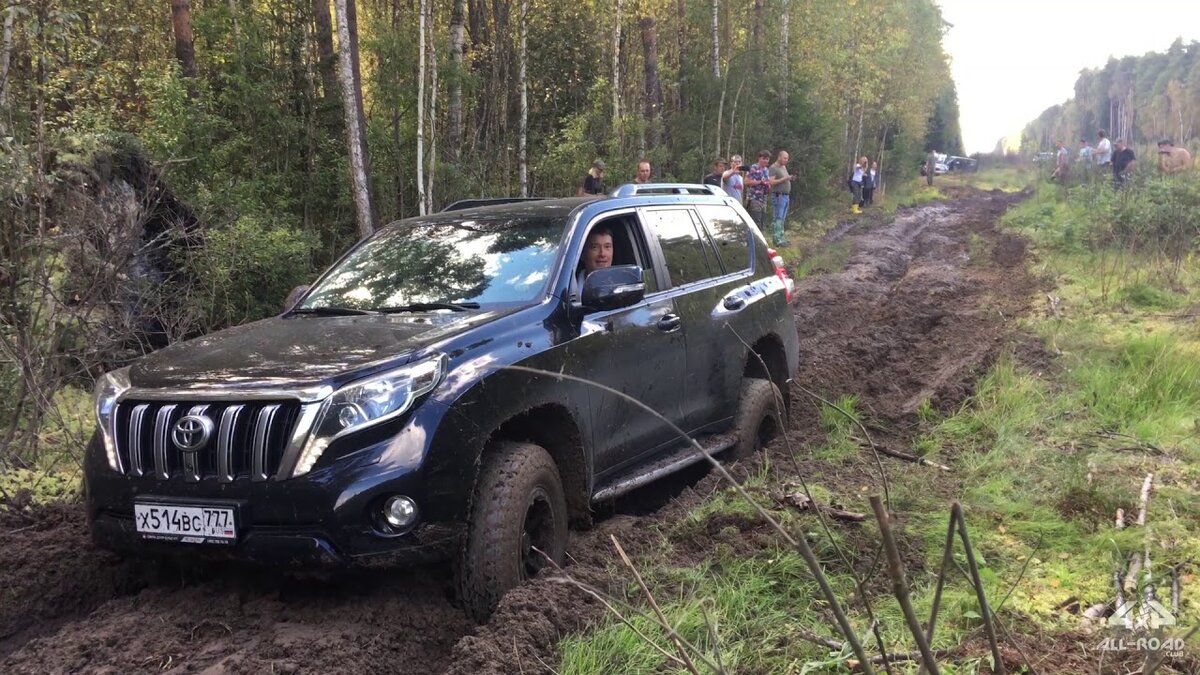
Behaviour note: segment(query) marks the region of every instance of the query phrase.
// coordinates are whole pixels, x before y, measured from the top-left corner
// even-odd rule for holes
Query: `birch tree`
[[[354,0],[334,0],[337,22],[339,50],[338,67],[341,85],[350,167],[353,198],[360,237],[369,236],[374,230],[373,214],[370,195],[366,149],[362,107],[360,76],[356,68],[355,47],[356,35],[352,33],[350,19]]]
[[[425,192],[426,188],[424,175],[425,107],[426,53],[427,26],[426,22],[430,0],[420,0],[419,9],[418,34],[418,89],[417,112],[416,141],[416,180],[418,195],[418,209],[420,215],[427,215],[427,206]]]
[[[448,141],[450,156],[456,162],[461,158],[463,125],[462,124],[462,81],[464,57],[465,31],[464,21],[465,15],[465,0],[453,0],[450,29],[450,42],[453,70],[449,96],[449,115]]]
[[[519,152],[520,197],[529,197],[527,144],[528,120],[528,92],[527,69],[528,0],[521,0],[520,6],[518,87],[520,93]]]
[[[644,52],[644,115],[647,122],[647,143],[650,148],[658,147],[660,140],[661,116],[663,97],[658,71],[657,38],[657,25],[655,17],[647,15],[641,18],[639,22]]]
[[[713,77],[719,79],[720,77],[720,58],[719,35],[719,0],[711,0],[711,65]]]
[[[620,52],[621,18],[622,0],[615,0],[614,16],[611,37],[611,56],[612,104],[612,119],[614,131],[618,128],[621,111],[620,110]]]

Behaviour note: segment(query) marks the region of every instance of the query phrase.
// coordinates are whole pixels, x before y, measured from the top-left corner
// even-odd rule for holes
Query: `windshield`
[[[538,297],[548,278],[564,231],[562,217],[532,216],[527,213],[501,213],[484,216],[456,213],[425,219],[414,224],[397,226],[382,230],[347,256],[313,289],[299,309],[345,308],[369,311],[429,303],[484,304],[525,303]]]

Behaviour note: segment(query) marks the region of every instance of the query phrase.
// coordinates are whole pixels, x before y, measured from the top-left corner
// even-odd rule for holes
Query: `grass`
[[[888,463],[894,512],[900,514],[900,534],[918,615],[928,616],[947,526],[949,493],[963,504],[988,596],[993,605],[1011,591],[1000,616],[1012,630],[1045,639],[1079,640],[1080,618],[1058,608],[1073,597],[1084,606],[1112,600],[1112,573],[1131,553],[1151,550],[1159,598],[1169,598],[1162,571],[1179,564],[1184,581],[1180,625],[1186,629],[1200,621],[1200,429],[1200,323],[1179,314],[1181,309],[1200,306],[1200,266],[1194,256],[1179,270],[1157,270],[1159,259],[1125,252],[1119,266],[1112,251],[1093,250],[1086,240],[1090,214],[1053,187],[1022,203],[1007,215],[1004,223],[1033,241],[1035,271],[1053,285],[1057,306],[1024,319],[1024,328],[1059,356],[1049,366],[1005,353],[977,383],[974,394],[956,410],[941,414],[927,401],[915,417],[914,451],[951,465],[953,473],[942,477],[914,464]],[[670,563],[671,543],[639,565],[655,589],[668,594],[668,617],[715,658],[718,643],[728,672],[844,672],[844,656],[795,637],[798,626],[834,636],[829,617],[793,552],[773,548],[742,558],[718,543],[704,562],[683,569]],[[608,619],[597,630],[563,640],[561,673],[674,672],[661,657],[620,624]],[[851,469],[858,450],[851,421],[827,404],[818,413],[826,439],[811,450],[831,477]],[[980,625],[978,608],[970,588],[956,575],[947,588],[934,646],[956,645]],[[727,488],[693,510],[683,524],[663,533],[667,542],[704,534],[704,524],[728,516],[754,518],[748,506]],[[773,507],[789,528],[806,528],[835,587],[848,599],[853,582],[811,517]],[[883,590],[877,590],[875,612],[891,649],[913,649],[897,605]],[[835,530],[837,541],[861,561],[878,539],[873,524]],[[1146,527],[1113,527],[1118,508],[1133,522],[1146,474],[1155,474]],[[943,673],[978,672],[980,658],[948,658]],[[854,504],[865,501],[859,494],[838,494],[838,488],[818,486],[819,499]],[[978,183],[1004,189],[1018,179],[984,172]],[[850,602],[852,623],[863,637],[868,623],[860,604]],[[779,478],[765,472],[750,479],[753,490],[763,492]],[[853,396],[831,399],[854,417],[862,417]],[[639,626],[670,650],[660,630],[646,622]],[[828,486],[853,482],[811,478]],[[717,628],[712,639],[704,618]]]

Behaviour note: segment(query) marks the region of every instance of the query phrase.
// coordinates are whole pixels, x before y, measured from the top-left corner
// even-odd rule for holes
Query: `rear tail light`
[[[787,270],[783,259],[776,250],[772,248],[768,248],[768,254],[770,258],[776,274],[784,284],[786,301],[791,304],[794,288],[794,282]]]

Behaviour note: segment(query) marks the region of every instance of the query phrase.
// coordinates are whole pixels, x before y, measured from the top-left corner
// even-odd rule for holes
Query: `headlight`
[[[348,385],[336,391],[323,404],[292,475],[297,477],[308,473],[330,443],[340,437],[397,417],[409,409],[416,399],[432,390],[440,381],[445,373],[447,357],[440,355]]]
[[[108,464],[114,471],[123,472],[116,446],[116,404],[119,396],[131,387],[129,379],[129,366],[103,375],[97,380],[94,391],[95,409],[98,423],[104,443]]]

